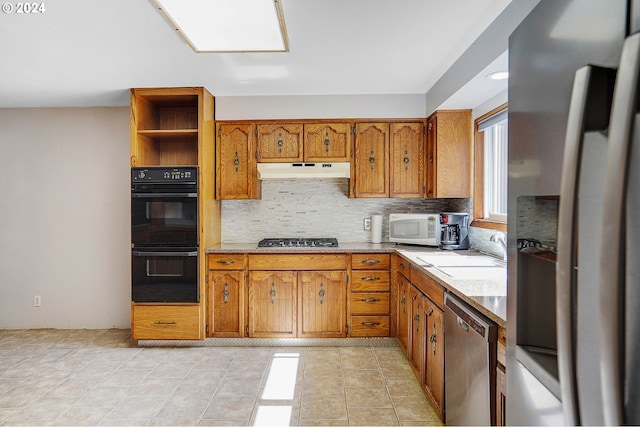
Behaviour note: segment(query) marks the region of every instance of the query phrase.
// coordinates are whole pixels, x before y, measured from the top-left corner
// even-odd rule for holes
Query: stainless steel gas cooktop
[[[296,248],[300,247],[303,248],[316,247],[320,248],[333,247],[338,247],[338,242],[336,238],[267,238],[262,240],[258,243],[258,247],[275,247]]]

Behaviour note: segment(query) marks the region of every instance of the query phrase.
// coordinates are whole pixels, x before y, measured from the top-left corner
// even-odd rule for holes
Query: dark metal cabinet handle
[[[319,298],[320,304],[323,304],[325,293],[324,287],[322,281],[320,284]]]
[[[236,150],[234,157],[234,162],[235,172],[238,172],[239,166],[239,158],[238,153]]]
[[[362,261],[362,264],[371,265],[379,264],[380,262],[380,260],[371,259],[367,259]]]
[[[229,286],[227,282],[225,282],[224,287],[223,294],[223,298],[224,304],[228,304],[229,296]]]
[[[427,316],[432,316],[434,312],[433,308],[430,308],[427,313]]]
[[[277,144],[278,146],[279,153],[282,153],[283,142],[282,138],[282,134],[280,133],[279,132]]]
[[[399,264],[399,268],[402,270],[405,270],[405,265],[403,264]]]
[[[376,326],[380,325],[380,322],[376,322],[364,321],[366,322],[361,322],[361,325],[366,326]]]
[[[325,150],[328,154],[329,150],[330,140],[329,135],[327,130],[325,133],[325,138],[324,142],[325,146]]]
[[[431,343],[432,347],[432,351],[433,355],[436,355],[437,349],[437,326],[435,322],[434,321],[433,328],[433,332],[431,336],[430,337],[429,342]]]
[[[218,260],[217,262],[218,264],[227,265],[231,265],[235,263],[235,261],[233,260]]]
[[[375,154],[373,150],[371,150],[370,153],[370,159],[369,157],[370,166],[371,170],[374,170],[375,166]]]
[[[380,299],[376,298],[363,298],[362,297],[361,302],[370,303],[380,302]]]
[[[272,284],[270,292],[271,303],[274,304],[275,302],[276,291],[275,290],[275,285],[272,281]]]
[[[158,321],[153,323],[156,325],[175,325],[178,323],[174,321],[170,322]]]
[[[408,152],[409,151],[405,150],[404,155],[404,159],[403,159],[405,166],[405,170],[408,170],[408,165],[410,161],[410,160],[408,156]]]
[[[370,277],[362,277],[361,281],[377,281],[381,279],[380,277],[376,276],[372,276]]]

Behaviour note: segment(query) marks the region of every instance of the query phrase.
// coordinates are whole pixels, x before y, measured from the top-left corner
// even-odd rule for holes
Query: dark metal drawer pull
[[[375,260],[366,259],[368,260],[363,260],[362,263],[363,264],[371,265],[380,263],[380,260]]]
[[[235,261],[233,260],[218,260],[217,263],[220,264],[227,265],[231,265],[235,263]]]
[[[173,322],[169,322],[157,321],[159,322],[154,322],[154,324],[159,325],[175,325],[178,323],[174,321]]]
[[[379,302],[380,300],[381,299],[373,298],[362,298],[361,301],[366,303],[370,303]]]
[[[381,278],[377,276],[374,276],[370,277],[364,277],[360,280],[365,281],[377,281],[381,279]]]
[[[380,325],[380,322],[372,322],[365,321],[360,323],[364,326],[376,326]]]

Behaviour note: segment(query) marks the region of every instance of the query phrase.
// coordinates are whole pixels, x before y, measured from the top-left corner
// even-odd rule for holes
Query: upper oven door
[[[131,202],[132,242],[134,246],[159,246],[163,245],[178,246],[198,246],[198,205],[196,192],[171,192],[166,189],[158,190],[145,190],[145,192],[132,192],[132,198]]]

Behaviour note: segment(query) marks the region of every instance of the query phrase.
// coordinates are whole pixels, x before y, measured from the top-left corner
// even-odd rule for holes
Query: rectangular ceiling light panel
[[[288,40],[280,0],[154,0],[158,8],[197,53],[215,52],[288,52]]]

